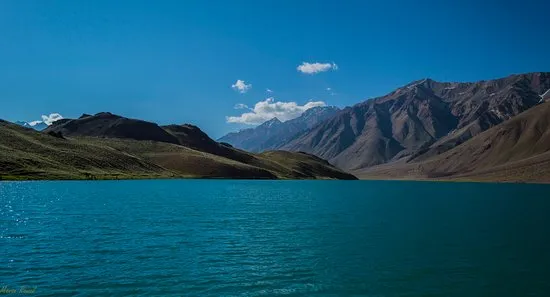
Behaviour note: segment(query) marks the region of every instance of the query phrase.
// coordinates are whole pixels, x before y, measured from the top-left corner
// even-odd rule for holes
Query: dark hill
[[[182,125],[169,125],[161,127],[166,131],[175,137],[180,145],[185,146],[200,151],[206,152],[240,162],[248,163],[254,161],[255,156],[247,152],[239,150],[217,142],[212,139],[198,127],[190,124],[184,124]]]
[[[64,137],[72,137],[85,136],[92,137],[115,138],[141,140],[147,140],[171,143],[179,143],[176,138],[154,123],[133,119],[123,117],[106,112],[102,112],[92,116],[85,114],[78,119],[58,121],[44,131],[61,133]]]
[[[216,154],[223,154],[223,151],[227,150],[228,148],[222,146],[218,143],[212,139],[198,127],[190,124],[184,124],[182,125],[172,125],[162,126],[163,129],[176,138],[178,144],[198,150]]]

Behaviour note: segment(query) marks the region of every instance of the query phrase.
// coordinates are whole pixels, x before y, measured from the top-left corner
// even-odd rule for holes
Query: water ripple
[[[37,286],[36,296],[397,296],[505,296],[515,292],[528,296],[548,296],[550,292],[549,250],[550,202],[547,198],[548,186],[473,184],[467,187],[443,183],[311,181],[243,181],[161,180],[154,181],[40,182],[0,182],[0,287]]]

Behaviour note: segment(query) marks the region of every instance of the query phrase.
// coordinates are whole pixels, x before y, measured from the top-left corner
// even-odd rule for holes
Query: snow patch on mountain
[[[48,127],[44,122],[40,121],[25,122],[23,121],[18,121],[14,123],[17,124],[21,126],[39,131],[41,131]]]
[[[28,122],[22,121],[18,121],[14,123],[24,127],[33,129],[39,131],[41,131],[45,129],[56,121],[59,120],[63,119],[63,116],[57,113],[53,113],[49,115],[43,115],[41,116],[42,120],[37,120]]]

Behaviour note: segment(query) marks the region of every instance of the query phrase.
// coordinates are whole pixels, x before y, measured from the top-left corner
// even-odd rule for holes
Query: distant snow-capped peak
[[[263,123],[262,126],[266,127],[270,127],[283,123],[276,117],[275,117],[270,120]]]
[[[27,128],[31,128],[35,130],[39,131],[43,130],[48,127],[48,125],[42,121],[34,121],[30,122],[18,121],[14,123]]]

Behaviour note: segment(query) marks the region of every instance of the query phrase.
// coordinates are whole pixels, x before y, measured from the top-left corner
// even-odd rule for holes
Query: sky
[[[229,1],[46,1],[2,0],[0,6],[0,118],[11,121],[51,120],[59,117],[72,118],[104,111],[163,124],[196,124],[215,139],[229,132],[252,126],[273,116],[289,119],[312,107],[327,105],[345,107],[389,92],[412,81],[428,77],[440,81],[472,81],[502,77],[515,73],[550,71],[550,25],[548,16],[550,1],[470,1],[322,1],[281,0]]]

